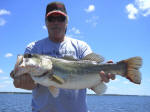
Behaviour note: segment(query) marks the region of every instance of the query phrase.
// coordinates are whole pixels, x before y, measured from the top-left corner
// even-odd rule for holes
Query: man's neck
[[[54,42],[56,43],[60,43],[64,41],[65,36],[57,38],[55,37],[50,37],[49,35],[49,39]]]

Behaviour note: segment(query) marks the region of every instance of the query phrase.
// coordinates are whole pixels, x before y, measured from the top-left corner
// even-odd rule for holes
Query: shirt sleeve
[[[31,53],[36,54],[40,54],[40,49],[38,49],[38,44],[37,46],[36,42],[33,42],[29,44],[26,48],[24,54]]]

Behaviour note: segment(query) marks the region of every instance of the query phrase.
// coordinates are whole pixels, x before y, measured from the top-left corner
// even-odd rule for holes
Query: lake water
[[[90,112],[150,112],[150,96],[89,96],[88,94],[87,99],[87,104]],[[31,112],[31,98],[32,98],[31,94],[0,94],[0,112]]]

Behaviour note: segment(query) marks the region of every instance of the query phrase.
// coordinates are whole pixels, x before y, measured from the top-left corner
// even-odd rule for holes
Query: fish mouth
[[[23,61],[23,56],[22,55],[18,55],[17,60],[17,65],[20,65]]]
[[[13,69],[10,74],[11,78],[14,78],[15,76]]]
[[[10,74],[11,78],[16,78],[18,76],[15,75],[15,71],[13,69]],[[29,74],[30,73],[23,73],[19,75]]]
[[[18,72],[18,67],[23,61],[23,56],[22,55],[18,55],[17,57],[17,61],[15,65],[13,73],[16,74],[17,70]]]

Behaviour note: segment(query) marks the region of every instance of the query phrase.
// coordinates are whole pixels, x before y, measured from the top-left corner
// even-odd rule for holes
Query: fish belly
[[[65,83],[60,85],[61,84],[57,85],[55,86],[59,88],[70,89],[79,89],[90,88],[100,83],[101,82],[101,78],[100,78],[99,74],[90,74],[92,75],[88,74],[90,75],[83,75],[79,76],[78,74],[78,77],[71,78],[66,80]]]

